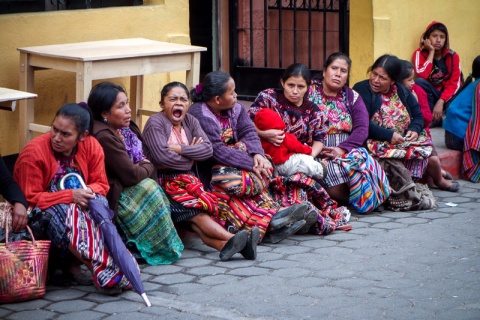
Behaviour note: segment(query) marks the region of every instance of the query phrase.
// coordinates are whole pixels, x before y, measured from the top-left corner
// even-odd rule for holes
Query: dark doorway
[[[208,51],[201,52],[200,71],[200,80],[209,72],[213,71],[213,58],[212,54],[213,50],[213,42],[212,21],[213,9],[211,0],[189,0],[189,5],[190,19],[189,23],[191,43],[193,45],[206,47]]]
[[[236,83],[237,92],[240,99],[253,100],[262,89],[279,86],[279,79],[284,69],[293,63],[302,63],[308,66],[314,75],[322,70],[323,63],[329,54],[338,51],[348,53],[348,34],[349,30],[348,7],[348,0],[305,0],[301,1],[283,0],[265,0],[261,1],[245,0],[230,1],[229,13],[231,26],[230,32],[231,68],[230,72]]]

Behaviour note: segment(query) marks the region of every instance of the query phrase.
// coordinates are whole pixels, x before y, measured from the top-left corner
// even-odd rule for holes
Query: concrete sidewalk
[[[445,130],[442,128],[431,128],[430,130],[434,144],[436,149],[443,169],[451,173],[454,179],[458,179],[461,178],[462,166],[462,152],[455,150],[448,149],[445,144]]]

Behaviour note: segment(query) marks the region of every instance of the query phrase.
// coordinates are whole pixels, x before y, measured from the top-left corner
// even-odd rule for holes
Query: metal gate
[[[236,0],[230,1],[231,45],[231,68],[230,72],[236,83],[237,92],[240,99],[253,100],[262,89],[280,86],[279,79],[284,69],[293,63],[302,63],[308,66],[313,74],[321,71],[323,63],[328,55],[339,50],[348,54],[349,8],[348,0],[266,0],[262,1],[254,0]]]

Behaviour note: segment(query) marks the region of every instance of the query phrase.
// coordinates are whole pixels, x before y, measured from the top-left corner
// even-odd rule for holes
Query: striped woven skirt
[[[340,165],[335,161],[329,160],[327,167],[327,174],[324,179],[319,181],[324,187],[328,188],[349,182],[349,177],[348,173],[345,168]],[[325,146],[332,147],[337,147],[340,143],[344,141],[349,137],[349,133],[341,133],[339,134],[331,134],[327,135]]]
[[[183,244],[176,231],[171,218],[169,201],[160,186],[152,179],[146,178],[136,185],[124,189],[120,198],[117,213],[117,223],[127,237],[128,241],[135,244],[139,251],[141,256],[151,265],[170,264],[180,258],[181,252],[184,248]]]
[[[72,245],[77,251],[82,259],[91,263],[93,270],[93,278],[97,287],[114,287],[125,288],[130,284],[128,279],[123,274],[109,253],[103,241],[102,231],[95,221],[90,215],[89,210],[83,210],[79,205],[73,204],[69,204],[65,222],[67,230],[67,234]],[[105,206],[108,206],[106,199],[101,197]],[[128,252],[131,259],[135,261],[132,255]]]

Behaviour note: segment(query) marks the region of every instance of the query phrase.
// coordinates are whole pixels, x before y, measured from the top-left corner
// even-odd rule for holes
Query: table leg
[[[200,69],[200,52],[196,52],[192,54],[191,69],[186,71],[186,83],[185,83],[188,89],[190,90],[199,83]]]
[[[32,134],[29,128],[29,124],[34,121],[34,99],[28,99],[24,100],[19,100],[19,153],[32,138]],[[20,55],[20,63],[19,86],[19,90],[32,93],[34,92],[34,68],[29,65],[29,54],[21,52]]]
[[[92,86],[93,79],[92,74],[92,62],[77,62],[76,85],[76,102],[83,102],[81,101],[87,102]]]
[[[139,111],[143,108],[143,98],[144,78],[143,74],[138,76],[134,76],[130,77],[130,94],[129,98],[131,111],[132,120],[138,125],[140,129],[143,129],[142,116]]]

